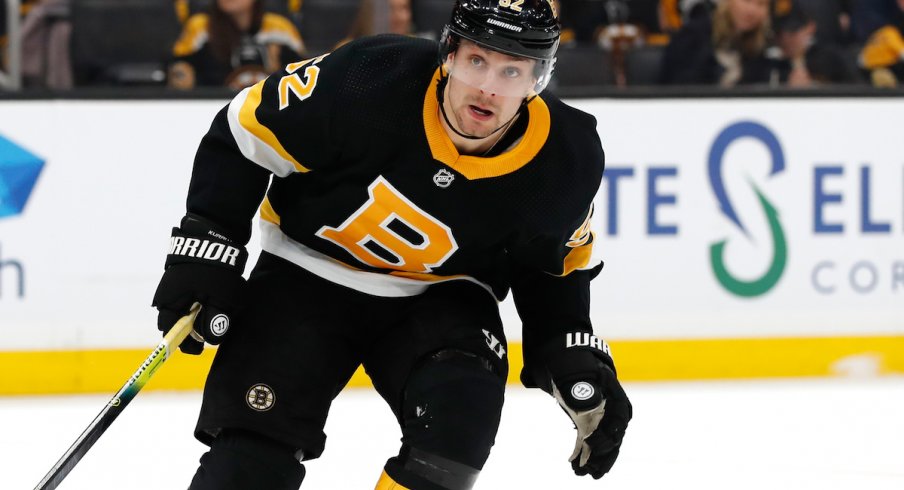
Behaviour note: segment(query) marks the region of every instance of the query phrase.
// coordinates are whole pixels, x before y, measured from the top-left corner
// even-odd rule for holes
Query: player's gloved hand
[[[192,215],[183,217],[180,228],[173,228],[169,252],[166,259],[164,272],[151,304],[158,309],[158,327],[165,335],[180,318],[188,313],[195,301],[203,305],[194,323],[194,332],[180,344],[180,349],[186,354],[201,354],[205,341],[214,345],[219,344],[231,326],[233,316],[241,309],[245,284],[242,274],[247,257],[246,249],[216,230],[213,224],[202,218]]]
[[[632,415],[632,406],[618,380],[608,346],[604,341],[589,333],[568,333],[565,339],[558,340],[551,349],[546,351],[546,365],[551,378],[551,388],[556,399],[573,421],[577,431],[576,445],[570,459],[574,472],[580,476],[589,474],[595,479],[599,479],[611,469],[618,455],[624,434]]]

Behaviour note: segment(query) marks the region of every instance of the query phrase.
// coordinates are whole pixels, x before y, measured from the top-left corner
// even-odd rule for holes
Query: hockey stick
[[[144,386],[154,373],[192,331],[194,321],[200,307],[196,302],[189,314],[181,318],[170,330],[163,339],[128,380],[35,488],[35,490],[51,490],[56,488]]]

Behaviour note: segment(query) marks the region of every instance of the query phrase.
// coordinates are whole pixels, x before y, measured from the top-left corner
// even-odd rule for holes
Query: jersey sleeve
[[[522,383],[528,387],[540,386],[536,377],[545,372],[544,346],[568,333],[593,331],[590,315],[590,282],[601,270],[602,262],[594,258],[595,235],[593,230],[594,200],[602,178],[604,155],[595,128],[595,122],[588,119],[586,124],[568,128],[570,134],[584,133],[579,137],[568,142],[574,151],[562,154],[579,158],[583,162],[572,167],[561,165],[562,181],[545,191],[553,198],[532,212],[533,218],[509,250],[510,265],[509,276],[514,302],[522,322],[524,368],[522,372]]]
[[[289,64],[263,81],[240,92],[215,118],[208,133],[203,138],[196,154],[187,203],[188,212],[205,218],[217,224],[234,240],[246,243],[250,237],[251,221],[265,195],[271,174],[281,178],[296,174],[327,169],[338,157],[343,144],[343,131],[337,129],[339,117],[333,111],[334,102],[341,89],[348,66],[356,60],[355,44],[351,44],[330,54]]]
[[[508,253],[517,266],[540,271],[553,276],[564,277],[575,271],[596,268],[600,263],[592,257],[596,237],[593,229],[594,201],[599,190],[605,165],[605,156],[593,116],[571,107],[554,98],[546,100],[552,116],[551,125],[554,129],[544,150],[543,160],[551,163],[534,179],[541,183],[529,187],[529,193],[536,197],[522,200],[521,221],[518,231],[507,245]]]
[[[515,303],[522,321],[526,344],[530,333],[548,331],[550,335],[567,331],[586,331],[590,329],[589,306],[589,281],[597,275],[602,267],[602,261],[592,261],[592,251],[594,235],[591,229],[593,208],[591,204],[583,221],[568,235],[539,237],[520,251],[520,256],[512,254],[510,262],[510,272],[511,286]]]
[[[337,118],[333,111],[334,101],[343,81],[347,63],[352,59],[353,47],[329,54],[289,64],[282,70],[273,74],[266,79],[241,91],[229,104],[227,115],[228,126],[239,150],[244,157],[282,178],[294,173],[303,173],[327,167],[335,160],[341,146],[342,132],[336,129]]]
[[[581,214],[579,218],[569,221],[570,225],[556,229],[546,230],[525,240],[510,251],[514,261],[522,267],[530,269],[536,269],[550,275],[564,277],[577,270],[593,269],[598,266],[598,261],[593,261],[593,248],[595,244],[595,234],[592,228],[594,209],[592,201]]]
[[[552,234],[540,237],[520,251],[520,257],[512,257],[509,274],[514,302],[522,323],[522,334],[524,367],[521,374],[522,383],[527,387],[543,386],[542,380],[536,379],[545,373],[544,347],[569,333],[580,332],[593,333],[590,315],[590,282],[602,267],[602,262],[591,260],[594,237],[591,227],[593,211],[592,204],[582,222],[569,234]]]
[[[218,225],[229,238],[245,245],[250,240],[252,219],[263,198],[269,183],[270,173],[265,169],[248,161],[239,150],[231,134],[226,117],[227,108],[225,106],[215,117],[209,130],[202,139],[196,152],[186,205],[188,213],[200,216]]]

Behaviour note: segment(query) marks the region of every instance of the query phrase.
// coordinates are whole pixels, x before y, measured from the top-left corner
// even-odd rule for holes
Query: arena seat
[[[301,6],[297,27],[304,41],[308,54],[314,56],[327,52],[333,49],[336,44],[347,37],[360,9],[360,0],[304,0]]]
[[[592,45],[581,45],[564,47],[558,50],[553,80],[555,88],[570,87],[585,87],[607,85],[613,85],[615,81],[614,72],[612,68],[610,52]]]
[[[265,11],[279,14],[288,17],[290,16],[288,0],[263,0],[264,8]],[[192,14],[206,11],[214,0],[189,0],[188,2],[190,15]]]
[[[625,57],[625,72],[626,82],[628,86],[632,86],[655,85],[659,83],[663,55],[665,50],[664,46],[642,46],[627,50]]]
[[[70,45],[75,86],[114,84],[112,85],[159,85],[165,83],[165,63],[171,55],[172,46],[179,34],[180,28],[172,0],[77,0],[71,4],[72,35]]]
[[[412,18],[415,28],[418,32],[438,40],[444,26],[449,21],[453,4],[452,0],[412,0]]]

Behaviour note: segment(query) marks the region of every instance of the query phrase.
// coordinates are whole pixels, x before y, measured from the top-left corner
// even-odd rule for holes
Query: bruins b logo
[[[450,228],[415,205],[380,176],[368,187],[369,199],[339,227],[323,227],[315,234],[342,247],[361,262],[373,267],[407,272],[428,273],[445,262],[458,248]]]

